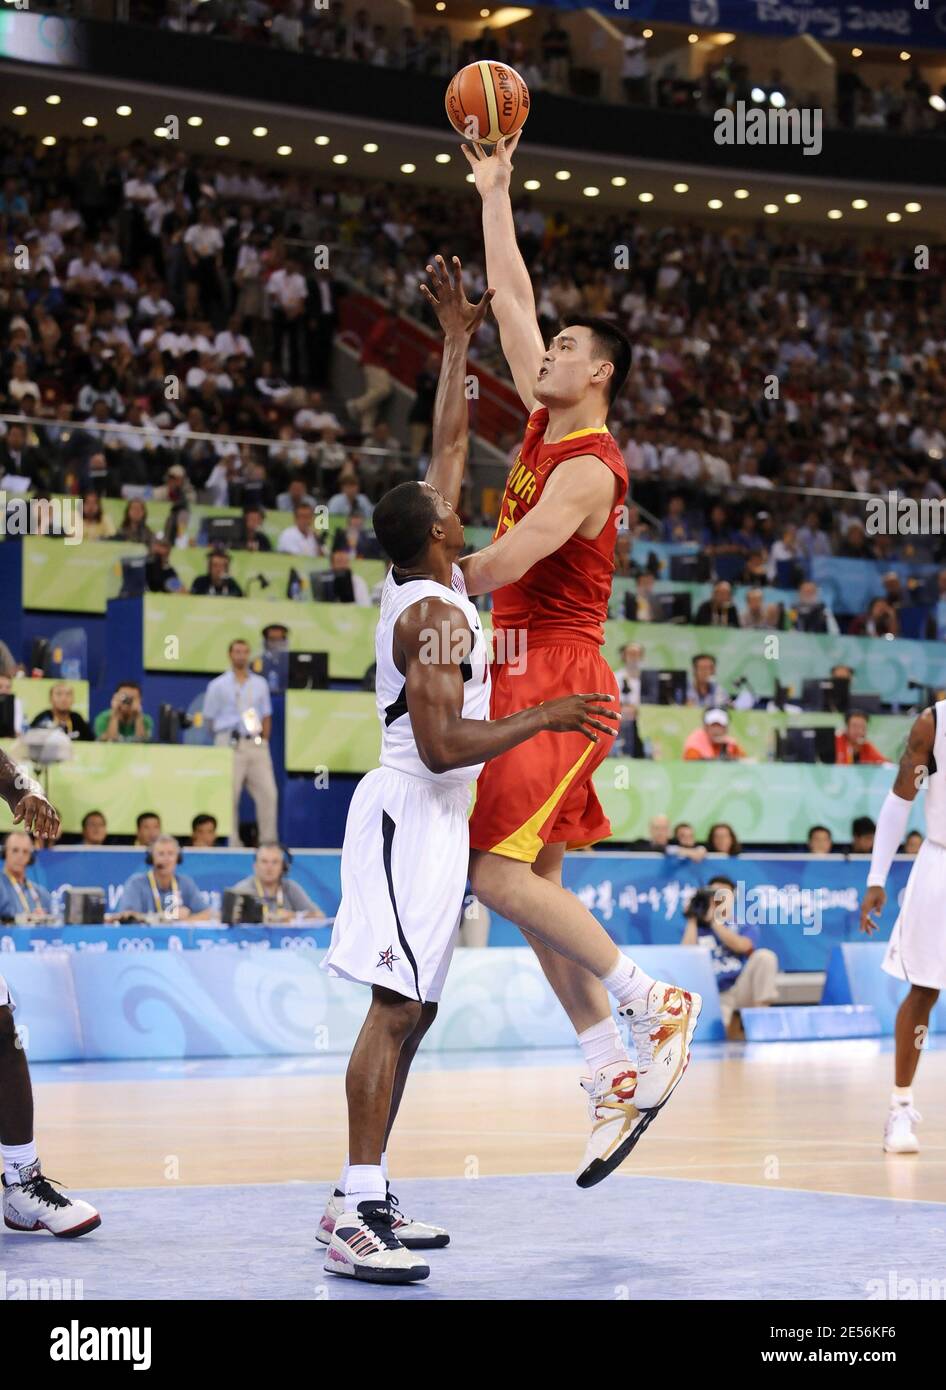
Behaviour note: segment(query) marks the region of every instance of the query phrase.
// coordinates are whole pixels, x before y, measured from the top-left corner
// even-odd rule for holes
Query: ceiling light
[[[568,181],[571,177],[571,173],[567,170],[558,170],[555,174],[555,178],[560,181]]]
[[[648,28],[642,31],[642,36],[646,39],[650,39],[653,35],[654,31]]]
[[[259,138],[265,137],[268,133],[268,128],[260,125],[261,126],[255,126],[252,130],[252,136]]]
[[[932,94],[929,98],[929,105],[939,112],[946,111],[946,101],[940,94]]]
[[[777,214],[779,210],[779,205],[772,203],[768,203],[764,205],[763,211],[767,214],[772,215]]]
[[[615,187],[625,187],[627,184],[627,177],[620,175],[616,175],[611,178],[611,184]]]
[[[734,191],[734,196],[736,199],[743,200],[750,196],[749,190],[743,188],[739,188]]]
[[[20,105],[12,108],[12,114],[15,116],[23,116],[27,114],[27,107],[24,105]]]
[[[94,116],[87,116],[82,118],[82,124],[87,127],[92,128],[98,126],[98,119]]]
[[[766,92],[760,87],[756,86],[751,89],[750,94],[753,102],[756,104],[761,104],[765,102],[766,98]]]
[[[323,135],[319,135],[314,138],[314,143],[319,146],[327,146],[330,142],[330,137]]]
[[[348,163],[348,156],[343,153],[337,153],[332,158],[332,162],[337,165],[343,165]]]
[[[292,146],[284,144],[277,146],[276,154],[281,157],[285,157],[291,155],[292,151]]]
[[[57,105],[61,103],[61,96],[56,94],[50,94],[45,99],[46,103],[50,105]]]
[[[843,216],[843,212],[838,209],[832,209],[827,212],[827,217],[832,220],[840,220]]]
[[[583,195],[590,197],[597,197],[601,190],[595,186],[586,186],[583,190]]]
[[[365,153],[372,154],[378,152],[379,147],[377,143],[373,142],[369,142],[363,145],[363,150]]]
[[[791,193],[786,195],[784,201],[788,204],[795,205],[801,202],[801,196],[796,193]]]
[[[539,189],[541,185],[540,181],[536,179],[527,179],[524,184],[524,188],[529,191],[534,191]]]
[[[862,197],[852,200],[851,205],[854,210],[865,210],[868,206],[868,201]]]
[[[638,196],[640,202],[649,203],[654,200],[654,195],[649,192],[642,192]]]
[[[902,220],[900,212],[888,212],[886,215],[886,220],[892,223],[896,223]]]
[[[467,182],[471,183],[475,183],[475,178],[472,171],[465,176]]]
[[[198,115],[192,115],[187,118],[187,124],[193,128],[200,128],[203,124],[203,118]]]
[[[230,138],[224,135],[216,136],[214,142],[218,147],[227,147],[230,143]]]
[[[679,194],[683,194],[689,191],[689,185],[685,182],[678,182],[673,185],[673,191]]]
[[[56,136],[48,135],[43,137],[41,143],[45,146],[50,147],[56,145]]]
[[[783,109],[786,105],[786,99],[783,93],[777,90],[773,90],[770,94],[769,99],[770,104],[777,109]]]
[[[901,61],[909,61],[911,58],[911,54],[906,51],[901,51],[899,55]]]
[[[416,171],[416,165],[410,162],[406,162],[400,166],[400,171],[405,174],[411,174]]]
[[[159,126],[154,129],[153,133],[156,138],[162,139],[167,138],[167,131],[165,127]]]
[[[854,47],[851,51],[851,57],[857,58],[861,57],[863,53],[862,49],[858,47]]]
[[[722,199],[717,198],[713,198],[708,201],[707,206],[711,209],[717,210],[723,207]]]
[[[699,37],[697,33],[692,33],[688,35],[688,42],[691,44],[695,44],[699,42]]]
[[[446,164],[451,162],[451,156],[446,153],[438,153],[435,157],[435,161],[439,164]]]
[[[918,213],[922,211],[922,205],[917,202],[908,202],[905,206],[905,211],[908,213]]]

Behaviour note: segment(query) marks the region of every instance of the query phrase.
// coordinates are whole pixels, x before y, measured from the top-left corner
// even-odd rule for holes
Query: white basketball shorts
[[[341,857],[341,900],[323,968],[340,977],[388,989],[413,1000],[432,1002],[438,1000],[457,939],[468,873],[469,846],[468,823],[470,784],[449,786],[382,767],[367,774],[359,784],[350,804]]]
[[[919,849],[904,891],[901,908],[891,936],[883,962],[883,969],[895,977],[917,985],[946,990],[946,916],[943,911],[946,900],[946,848],[926,838]]]

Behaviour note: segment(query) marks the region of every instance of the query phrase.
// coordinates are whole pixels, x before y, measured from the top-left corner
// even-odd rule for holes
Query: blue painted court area
[[[540,1300],[739,1299],[868,1299],[872,1280],[887,1283],[890,1270],[918,1280],[943,1273],[946,1209],[942,1205],[651,1178],[616,1178],[587,1193],[564,1175],[406,1181],[398,1185],[403,1208],[449,1227],[451,1247],[430,1253],[431,1277],[420,1285],[394,1289],[359,1284],[323,1273],[324,1248],[313,1239],[326,1187],[310,1184],[103,1190],[87,1193],[103,1213],[100,1230],[74,1242],[4,1231],[0,1241],[0,1271],[9,1279],[81,1279],[84,1299],[283,1299]]]

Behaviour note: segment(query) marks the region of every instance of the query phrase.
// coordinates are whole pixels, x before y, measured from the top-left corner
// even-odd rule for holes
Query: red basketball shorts
[[[599,732],[598,743],[579,733],[543,732],[487,762],[476,784],[476,796],[470,822],[470,848],[493,852],[524,862],[533,862],[545,845],[564,842],[569,848],[581,848],[610,835],[611,829],[592,784],[592,775],[609,753],[615,738]],[[521,669],[514,663],[494,665],[492,675],[491,719],[498,719],[564,695],[596,692],[612,694],[615,713],[620,711],[619,690],[613,673],[596,645],[583,642],[529,643]]]

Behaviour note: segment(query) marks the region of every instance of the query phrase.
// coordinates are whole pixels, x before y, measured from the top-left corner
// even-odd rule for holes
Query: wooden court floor
[[[920,1156],[885,1156],[880,1145],[891,1083],[892,1055],[870,1040],[839,1043],[769,1044],[734,1054],[697,1056],[670,1103],[652,1125],[620,1173],[946,1203],[946,1050],[924,1054],[915,1090],[916,1104],[923,1115]],[[45,1170],[74,1188],[228,1184],[332,1179],[347,1148],[343,1075],[214,1075],[210,1072],[170,1079],[48,1080],[36,1085],[36,1131]],[[482,1063],[463,1069],[426,1069],[411,1076],[390,1153],[392,1176],[445,1178],[572,1172],[582,1155],[587,1126],[577,1064],[503,1066],[501,1054],[487,1053]]]

